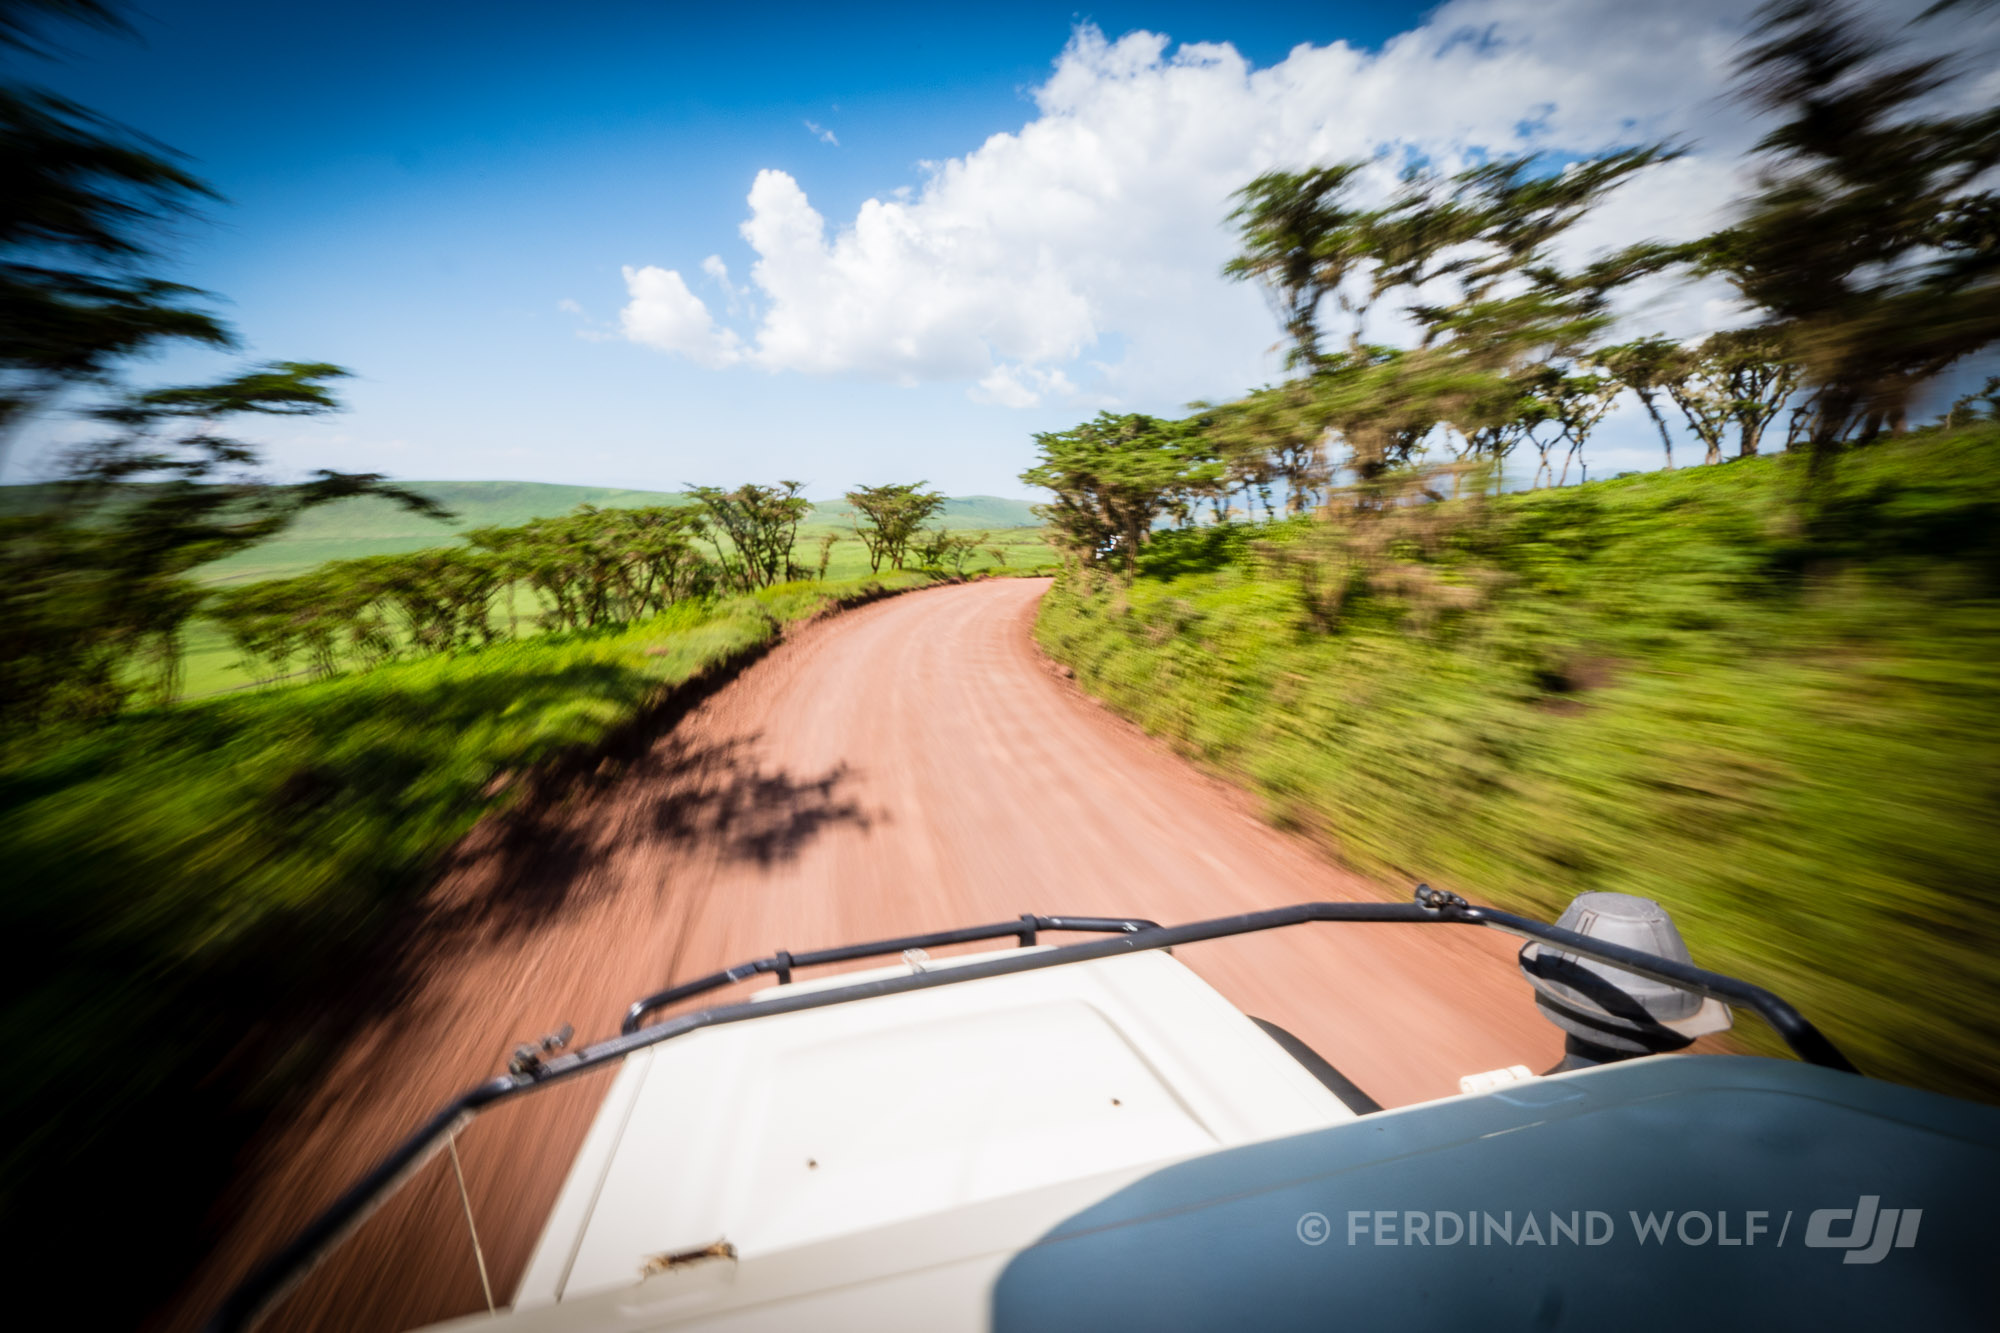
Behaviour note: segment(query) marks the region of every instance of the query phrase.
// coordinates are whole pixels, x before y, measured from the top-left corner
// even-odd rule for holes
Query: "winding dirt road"
[[[903,595],[809,626],[697,707],[635,762],[526,829],[476,831],[433,897],[431,938],[395,1007],[352,1046],[299,1120],[272,1138],[230,1205],[226,1237],[177,1302],[168,1325],[190,1328],[233,1279],[452,1093],[497,1071],[513,1044],[571,1021],[583,1039],[610,1033],[636,995],[754,956],[1041,913],[1138,915],[1170,923],[1315,899],[1405,896],[1409,886],[1377,886],[1332,867],[1317,850],[1260,822],[1254,806],[1082,696],[1035,649],[1029,633],[1044,581],[998,580]],[[1320,927],[1196,946],[1178,954],[1244,1010],[1287,1026],[1388,1106],[1454,1092],[1459,1074],[1517,1063],[1543,1068],[1560,1058],[1559,1034],[1536,1016],[1505,939],[1485,933],[1398,926]],[[438,1158],[286,1303],[270,1328],[388,1331],[483,1308],[449,1156]],[[464,1134],[460,1150],[497,1300],[505,1304],[609,1077],[602,1073],[492,1112]]]

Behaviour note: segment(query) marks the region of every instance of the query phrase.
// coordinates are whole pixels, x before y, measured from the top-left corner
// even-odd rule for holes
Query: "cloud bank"
[[[1578,244],[1691,237],[1711,228],[1729,197],[1748,130],[1722,96],[1745,7],[1716,0],[1643,10],[1620,0],[1458,0],[1374,54],[1343,45],[1298,46],[1279,64],[1257,69],[1228,44],[1172,44],[1167,36],[1138,31],[1112,41],[1088,24],[1078,28],[1034,96],[1034,118],[957,158],[931,165],[922,185],[865,201],[853,218],[830,226],[795,178],[778,170],[757,173],[740,233],[754,257],[745,287],[732,287],[719,257],[702,264],[736,326],[730,326],[671,267],[625,267],[624,337],[702,365],[913,383],[962,381],[973,400],[1016,409],[1046,402],[1165,407],[1200,396],[1229,397],[1277,375],[1276,324],[1255,289],[1223,280],[1218,270],[1233,252],[1229,196],[1262,170],[1376,156],[1384,189],[1404,163],[1424,159],[1448,169],[1489,154],[1536,150],[1579,155],[1662,138],[1692,142],[1697,151],[1632,183],[1579,231]],[[1732,318],[1716,289],[1642,293],[1644,324],[1684,336]]]

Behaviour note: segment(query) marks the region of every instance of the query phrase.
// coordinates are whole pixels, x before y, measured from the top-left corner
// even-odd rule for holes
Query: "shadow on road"
[[[416,944],[426,950],[448,946],[461,932],[474,930],[486,940],[547,928],[555,916],[597,905],[613,894],[634,891],[629,867],[653,860],[671,864],[678,848],[699,845],[720,862],[753,862],[764,869],[796,857],[823,831],[841,824],[869,827],[872,816],[847,794],[851,776],[845,763],[816,774],[800,775],[761,763],[758,734],[710,743],[669,735],[627,762],[609,761],[556,794],[541,797],[469,838],[422,913]],[[659,882],[653,891],[668,893],[676,886]]]

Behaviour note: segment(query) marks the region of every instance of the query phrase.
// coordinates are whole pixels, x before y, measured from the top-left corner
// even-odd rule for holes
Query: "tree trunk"
[[[1665,452],[1665,470],[1670,471],[1674,470],[1671,437],[1662,414],[1656,409],[1651,392],[1643,392],[1638,394],[1645,409],[1654,421],[1662,439]]]

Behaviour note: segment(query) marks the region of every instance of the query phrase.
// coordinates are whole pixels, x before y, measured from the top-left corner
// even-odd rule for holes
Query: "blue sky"
[[[1726,194],[1715,74],[1737,7],[1702,3],[1618,33],[1626,10],[1605,0],[1462,0],[1440,12],[1384,4],[1007,6],[979,14],[931,4],[843,9],[692,5],[356,4],[336,10],[159,0],[136,18],[139,39],[70,34],[66,59],[23,72],[179,149],[229,198],[179,246],[174,276],[223,295],[252,357],[329,359],[356,370],[342,418],[266,430],[275,471],[325,465],[420,478],[508,478],[651,487],[798,476],[823,495],[857,482],[925,477],[955,493],[1019,494],[1034,431],[1063,427],[1105,406],[1170,413],[1192,398],[1230,396],[1276,374],[1275,327],[1254,291],[1219,279],[1226,191],[1268,166],[1398,145],[1440,157],[1529,146],[1578,153],[1660,132],[1698,132],[1712,149],[1628,204],[1621,224],[1669,232],[1698,227]],[[1723,316],[1713,297],[1658,297],[1643,318],[1679,333]],[[1635,465],[1655,451],[1628,421],[1606,435]],[[1580,20],[1627,60],[1578,61]],[[146,373],[193,377],[217,363],[180,355]],[[38,455],[28,440],[7,479],[32,477]]]

